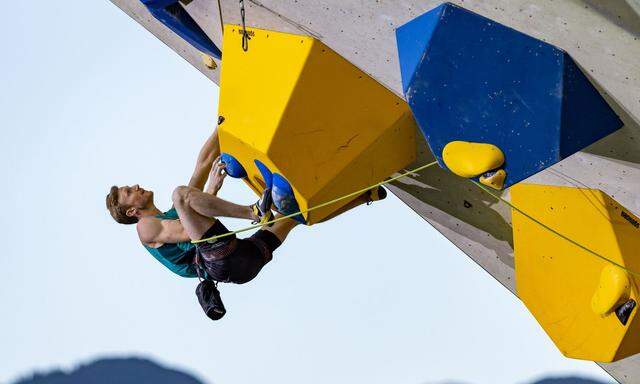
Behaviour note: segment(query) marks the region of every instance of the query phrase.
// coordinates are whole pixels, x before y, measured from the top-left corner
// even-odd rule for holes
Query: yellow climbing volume
[[[623,270],[640,271],[640,259],[637,252],[640,247],[640,219],[603,192],[593,189],[526,184],[521,183],[510,188],[513,204],[520,209],[564,236],[622,266],[618,267],[546,229],[512,209],[515,256],[516,288],[517,294],[561,351],[566,357],[604,362],[615,361],[640,352],[640,322],[637,318],[638,278]]]
[[[265,180],[256,165],[256,160],[272,173],[280,175],[290,184],[300,209],[304,211],[308,208],[379,182],[414,161],[416,126],[409,108],[404,101],[318,40],[310,37],[257,29],[248,28],[248,51],[243,51],[241,27],[226,24],[223,43],[224,51],[221,73],[219,112],[226,119],[219,129],[221,151],[236,157],[248,174],[245,180],[254,191],[259,192],[264,188]],[[320,221],[349,201],[344,201],[306,213],[304,218],[309,225]]]

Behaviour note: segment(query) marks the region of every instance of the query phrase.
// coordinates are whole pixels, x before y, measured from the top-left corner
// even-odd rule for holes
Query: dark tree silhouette
[[[205,384],[201,381],[189,374],[163,367],[149,360],[138,358],[111,358],[97,360],[90,363],[84,364],[69,372],[65,372],[58,370],[46,373],[36,373],[31,376],[18,380],[13,384],[140,384]]]
[[[548,378],[537,381],[531,384],[606,384],[605,382],[588,379],[576,377],[566,377],[564,378]]]

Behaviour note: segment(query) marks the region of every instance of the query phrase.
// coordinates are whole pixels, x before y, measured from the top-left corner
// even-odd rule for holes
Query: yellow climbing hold
[[[214,59],[210,56],[206,54],[202,54],[202,61],[205,66],[210,69],[212,69],[212,70],[217,68],[217,65]]]
[[[499,168],[504,162],[504,153],[496,146],[491,144],[460,141],[452,141],[444,147],[442,155],[444,161],[447,167],[456,175],[466,178],[472,178],[494,169]]]
[[[610,314],[615,308],[617,304],[621,303],[629,297],[630,289],[630,283],[629,278],[626,272],[620,268],[614,265],[608,265],[602,269],[598,286],[591,300],[591,307],[594,313],[603,316]]]
[[[500,191],[503,188],[506,177],[506,173],[502,168],[489,176],[482,175],[479,179],[480,183]]]

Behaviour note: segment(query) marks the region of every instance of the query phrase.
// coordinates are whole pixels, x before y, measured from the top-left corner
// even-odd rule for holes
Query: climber
[[[211,280],[241,284],[252,280],[266,263],[271,260],[273,251],[280,246],[297,222],[291,219],[285,219],[263,227],[250,237],[241,240],[232,235],[209,242],[200,243],[196,246],[190,242],[226,233],[229,231],[216,217],[244,218],[262,224],[272,219],[270,193],[264,193],[258,202],[249,206],[239,205],[222,199],[216,196],[226,176],[225,165],[219,161],[220,150],[216,130],[201,149],[193,175],[188,186],[179,186],[174,190],[172,198],[174,205],[169,211],[162,212],[154,205],[153,192],[143,189],[139,185],[112,187],[106,199],[106,205],[115,221],[122,224],[131,224],[135,223],[140,241],[149,252],[168,269],[183,277],[198,277],[197,261]],[[356,206],[385,198],[386,190],[380,186],[363,194],[326,219],[332,218]],[[208,177],[207,188],[203,190]]]

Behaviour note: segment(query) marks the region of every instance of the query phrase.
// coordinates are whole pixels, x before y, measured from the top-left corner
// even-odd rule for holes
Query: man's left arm
[[[220,154],[220,146],[216,127],[201,149],[197,159],[195,169],[188,185],[198,189],[203,190],[214,161]]]

